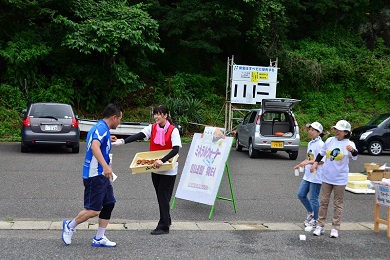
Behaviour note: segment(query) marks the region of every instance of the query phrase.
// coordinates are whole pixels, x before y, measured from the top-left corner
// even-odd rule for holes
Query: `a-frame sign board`
[[[180,180],[171,207],[173,209],[177,198],[209,205],[212,205],[209,216],[209,220],[212,217],[216,200],[219,199],[233,202],[234,212],[236,212],[236,203],[234,197],[233,187],[230,175],[230,171],[227,163],[233,142],[233,137],[227,137],[216,134],[216,128],[210,127],[206,127],[204,134],[195,133],[186,160]],[[221,197],[217,195],[220,187],[221,181],[225,171],[227,172],[230,190],[231,194],[231,198]]]

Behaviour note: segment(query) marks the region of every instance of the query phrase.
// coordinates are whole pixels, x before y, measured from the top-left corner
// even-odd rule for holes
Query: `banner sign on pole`
[[[188,154],[178,186],[175,197],[208,205],[213,205],[215,201],[219,187],[225,168],[226,163],[232,146],[233,137],[224,137],[220,129],[213,127],[206,127],[203,136],[199,133],[195,133]]]
[[[276,94],[277,74],[278,68],[274,67],[265,67],[245,65],[232,65],[232,75],[231,98],[231,103],[250,104],[255,104],[260,103],[262,99],[266,99],[275,98]]]

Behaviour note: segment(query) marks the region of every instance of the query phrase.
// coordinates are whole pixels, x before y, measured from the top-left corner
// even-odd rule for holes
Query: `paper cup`
[[[306,239],[306,235],[299,235],[299,239],[305,241]]]
[[[299,172],[304,172],[304,167],[299,167]]]
[[[299,170],[297,169],[296,168],[294,172],[295,176],[299,176]]]
[[[117,179],[117,175],[113,173],[112,174],[112,179],[111,177],[110,181],[113,182]]]
[[[316,177],[317,171],[313,171],[315,172],[311,172],[311,177],[314,178]]]

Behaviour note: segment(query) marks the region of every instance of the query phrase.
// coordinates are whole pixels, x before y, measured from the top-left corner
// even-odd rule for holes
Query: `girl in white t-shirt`
[[[311,140],[308,144],[307,150],[307,154],[306,159],[294,167],[295,171],[300,168],[304,168],[304,175],[300,185],[297,192],[298,199],[299,199],[305,208],[307,212],[307,217],[303,224],[306,226],[315,227],[318,219],[319,203],[319,197],[321,188],[322,180],[322,166],[323,162],[320,162],[317,171],[313,173],[310,172],[310,168],[321,149],[324,143],[322,140],[323,133],[323,129],[322,125],[318,122],[314,122],[305,126],[308,128],[308,134]],[[310,200],[308,197],[309,194]]]
[[[332,227],[330,237],[335,238],[339,236],[338,232],[340,228],[342,213],[345,188],[348,181],[349,165],[348,167],[350,157],[356,161],[358,152],[354,143],[349,140],[351,129],[350,123],[344,120],[341,120],[333,127],[334,131],[334,136],[327,139],[311,168],[310,171],[313,172],[317,169],[319,163],[324,156],[326,159],[323,168],[322,181],[322,185],[320,197],[320,202],[319,217],[316,229],[314,231],[312,235],[319,236],[324,234],[324,229],[330,197],[333,190],[334,196],[334,210],[332,222]]]

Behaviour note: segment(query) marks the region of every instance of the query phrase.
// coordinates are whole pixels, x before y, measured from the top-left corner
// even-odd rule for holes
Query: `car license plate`
[[[45,131],[57,131],[58,129],[57,125],[45,125]]]
[[[271,148],[283,148],[284,147],[284,143],[283,142],[271,141]]]

